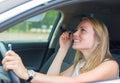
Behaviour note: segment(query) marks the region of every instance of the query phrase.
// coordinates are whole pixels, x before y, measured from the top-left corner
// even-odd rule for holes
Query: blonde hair
[[[75,58],[75,62],[74,66],[76,66],[79,61],[81,60],[85,61],[85,65],[82,67],[81,72],[81,73],[89,71],[93,69],[103,62],[106,58],[112,59],[111,52],[110,54],[109,47],[109,37],[107,28],[104,23],[101,22],[94,18],[89,17],[88,19],[88,17],[84,17],[82,20],[82,21],[86,21],[91,23],[93,27],[94,31],[99,43],[95,48],[95,50],[94,48],[91,54],[90,54],[88,58],[90,59],[86,60],[85,60],[82,53],[79,51],[76,52]]]

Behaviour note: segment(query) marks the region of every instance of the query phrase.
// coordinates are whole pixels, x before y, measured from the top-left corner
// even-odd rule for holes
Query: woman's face
[[[73,43],[73,49],[75,49],[79,51],[87,50],[92,49],[94,45],[96,40],[95,35],[95,33],[92,26],[90,22],[86,21],[82,21],[78,26],[74,34],[73,35],[74,42]]]

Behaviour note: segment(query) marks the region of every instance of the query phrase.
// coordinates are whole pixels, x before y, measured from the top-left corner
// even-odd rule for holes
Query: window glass
[[[0,40],[7,41],[47,41],[49,37],[49,35],[53,27],[53,26],[55,23],[59,14],[58,11],[52,10],[53,11],[49,11],[38,15],[24,21],[20,23],[19,23],[16,25],[12,27],[11,27],[3,32],[1,33],[0,34]]]
[[[0,0],[0,9],[1,7],[0,12],[1,13],[5,11],[10,10],[12,8],[14,8],[20,5],[29,1],[32,1],[30,0]],[[6,5],[7,5],[7,6],[6,7]]]

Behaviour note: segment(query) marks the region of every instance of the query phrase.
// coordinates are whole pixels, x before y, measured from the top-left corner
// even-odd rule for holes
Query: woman
[[[106,26],[101,22],[93,18],[89,18],[85,17],[85,19],[84,17],[79,25],[78,25],[76,30],[73,36],[67,32],[65,32],[61,35],[60,40],[60,47],[56,56],[53,62],[48,71],[47,75],[41,73],[35,72],[31,79],[28,71],[23,64],[21,58],[16,53],[12,51],[8,51],[6,54],[6,56],[3,60],[2,63],[6,71],[11,69],[12,70],[16,73],[16,75],[22,79],[27,80],[31,82],[38,83],[74,83],[87,82],[91,82],[96,81],[110,79],[119,77],[118,76],[118,72],[119,70],[117,62],[113,59],[109,50],[109,45],[108,32]],[[74,40],[73,45],[73,49],[77,50],[75,59],[75,63],[69,68],[65,71],[61,73],[60,72],[61,65],[71,44],[72,44],[72,40]]]

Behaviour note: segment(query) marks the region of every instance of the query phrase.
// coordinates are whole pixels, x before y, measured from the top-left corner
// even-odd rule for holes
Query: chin
[[[71,47],[76,50],[79,50],[81,48],[77,48],[79,47],[74,45]]]
[[[79,46],[78,48],[78,45],[74,45],[71,47],[75,50],[82,51],[83,50],[87,50],[91,48],[83,48]]]

